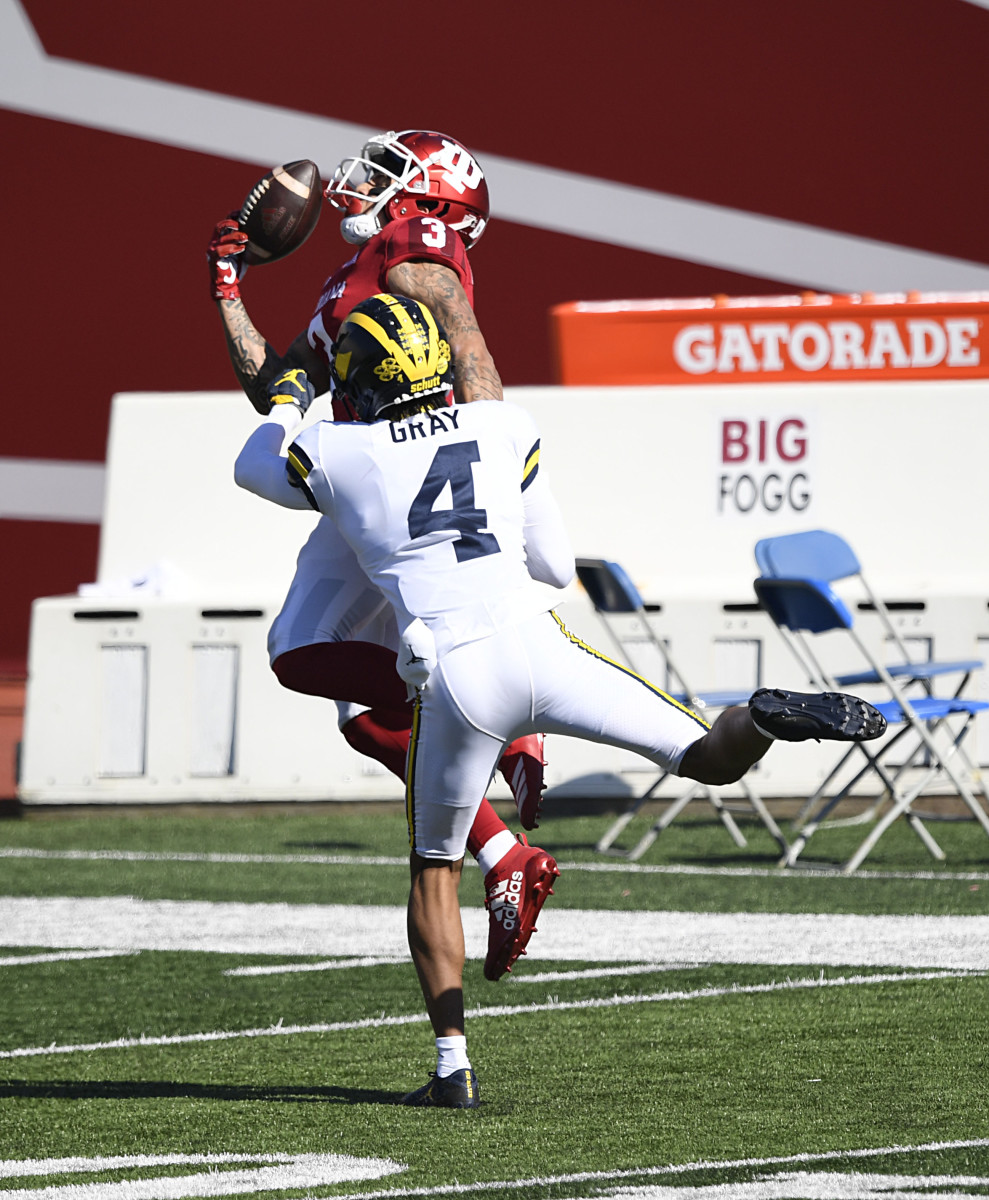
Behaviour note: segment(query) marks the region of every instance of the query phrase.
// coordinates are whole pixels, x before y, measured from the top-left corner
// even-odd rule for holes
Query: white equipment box
[[[508,389],[508,398],[531,411],[542,431],[543,463],[567,519],[576,555],[621,562],[655,612],[655,621],[694,680],[706,687],[803,686],[803,680],[755,599],[753,546],[763,536],[817,527],[833,529],[849,540],[907,632],[942,658],[985,657],[989,650],[989,558],[982,523],[989,506],[989,380]],[[316,515],[279,509],[235,487],[232,462],[257,418],[240,393],[120,394],[113,401],[98,580],[79,595],[39,599],[33,608],[20,797],[30,804],[275,800],[401,799],[401,782],[350,749],[337,729],[334,704],[282,690],[268,668],[265,639]],[[639,791],[655,774],[654,766],[625,752],[564,738],[549,738],[547,782],[559,794],[620,797]],[[757,770],[763,796],[800,796],[812,790],[835,748],[777,746]],[[584,594],[574,585],[561,597],[560,614],[577,634],[611,654],[610,644]],[[989,760],[989,737],[983,724],[977,756]],[[489,795],[509,797],[498,776]]]

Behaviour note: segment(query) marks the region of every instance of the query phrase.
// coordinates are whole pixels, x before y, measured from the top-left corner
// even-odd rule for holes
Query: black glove
[[[285,371],[268,385],[265,393],[268,403],[267,413],[277,404],[294,404],[304,417],[315,396],[315,390],[304,370],[300,368],[292,368]]]

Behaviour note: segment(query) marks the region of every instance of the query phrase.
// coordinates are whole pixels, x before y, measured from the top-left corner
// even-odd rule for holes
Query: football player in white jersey
[[[319,395],[330,389],[330,357],[340,324],[355,304],[384,291],[399,291],[425,302],[445,323],[456,368],[456,400],[502,399],[502,382],[473,312],[474,275],[468,254],[489,224],[489,194],[484,172],[474,153],[456,139],[435,131],[408,130],[371,136],[358,155],[342,161],[326,189],[326,200],[343,213],[339,230],[352,251],[325,281],[310,320],[284,354],[277,353],[254,324],[241,295],[247,237],[234,212],[217,224],[207,252],[211,287],[236,379],[259,412],[269,412],[268,387],[287,370],[302,369]],[[395,630],[389,607],[359,568],[332,521],[323,518],[301,548],[285,600],[268,633],[270,666],[283,688],[336,701],[339,729],[350,746],[403,778],[412,717],[394,668]],[[525,950],[558,869],[552,857],[521,834],[516,837],[489,802],[481,802],[467,847],[481,868],[489,917],[489,937],[484,976],[497,980]],[[529,735],[508,745],[499,766],[515,800],[521,827],[528,832],[538,827],[545,766],[542,735]],[[506,881],[520,869],[525,877],[519,915],[513,919],[498,900]],[[352,420],[351,413],[334,400],[335,420]]]
[[[809,695],[762,689],[745,706],[724,710],[712,726],[640,676],[585,644],[568,631],[551,608],[574,574],[574,560],[562,519],[541,468],[539,432],[529,414],[507,401],[445,405],[451,369],[449,345],[428,308],[406,297],[380,294],[356,306],[340,326],[332,367],[336,394],[354,409],[354,423],[319,422],[298,433],[282,457],[283,436],[296,430],[306,406],[292,387],[275,400],[269,420],[251,435],[236,463],[237,483],[287,508],[310,506],[331,518],[394,610],[402,639],[397,668],[414,698],[413,733],[405,775],[411,854],[409,942],[436,1040],[438,1068],[427,1084],[404,1098],[414,1106],[474,1107],[480,1102],[477,1081],[467,1055],[462,984],[465,949],[457,893],[468,830],[506,742],[533,730],[581,737],[636,751],[671,773],[709,784],[732,783],[765,754],[774,739],[867,740],[883,733],[886,721],[869,704],[841,693]]]

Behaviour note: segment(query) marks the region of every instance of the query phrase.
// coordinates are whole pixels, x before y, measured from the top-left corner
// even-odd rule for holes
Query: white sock
[[[483,876],[487,874],[503,857],[519,845],[516,837],[505,828],[488,840],[481,848],[476,857]]]
[[[772,741],[778,740],[773,734],[769,733],[761,727],[756,719],[750,711],[750,718],[758,733],[769,740]]]
[[[436,1075],[441,1078],[446,1077],[458,1070],[470,1068],[471,1064],[466,1052],[466,1036],[461,1036],[436,1037],[435,1042],[438,1053]]]

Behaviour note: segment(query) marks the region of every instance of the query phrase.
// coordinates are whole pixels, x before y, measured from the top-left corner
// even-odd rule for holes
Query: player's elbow
[[[246,490],[253,490],[251,486],[251,474],[249,466],[243,454],[239,455],[234,464],[234,480],[237,486]]]
[[[573,581],[575,577],[575,563],[573,558],[570,557],[554,565],[554,575],[553,586],[562,589],[570,585]]]
[[[567,587],[573,581],[575,574],[575,563],[572,555],[562,555],[551,556],[529,553],[527,557],[527,565],[530,576],[540,582],[561,590]]]

